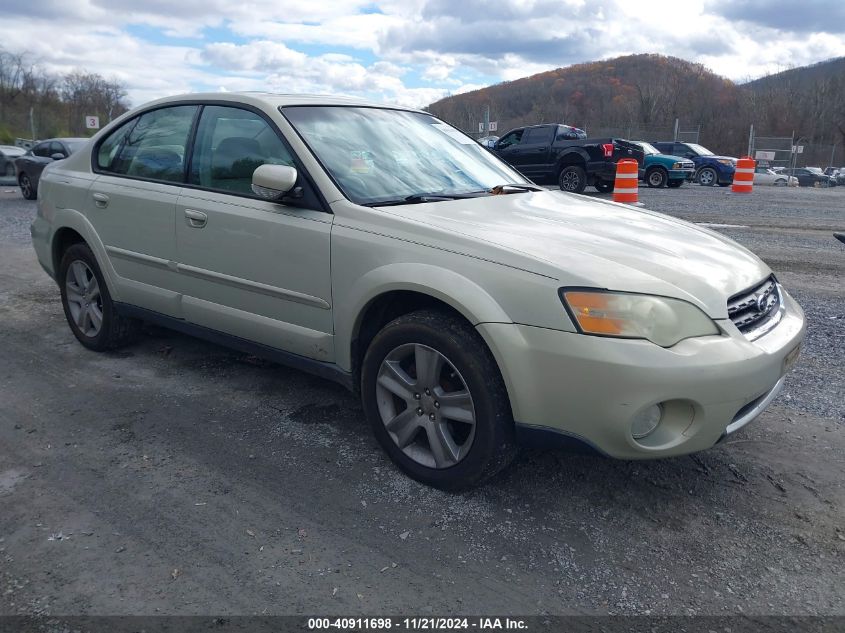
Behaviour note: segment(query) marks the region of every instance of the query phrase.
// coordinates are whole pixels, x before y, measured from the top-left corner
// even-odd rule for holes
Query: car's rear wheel
[[[684,184],[684,180],[680,179],[672,179],[667,182],[667,186],[670,188],[679,188]]]
[[[21,191],[23,197],[28,200],[35,200],[37,196],[37,191],[34,187],[29,177],[25,172],[19,175],[19,184]]]
[[[661,188],[667,184],[668,176],[666,170],[659,168],[653,168],[646,173],[646,182],[649,187],[656,188]]]
[[[456,316],[435,310],[422,310],[399,317],[388,324],[375,336],[366,353],[361,371],[361,386],[364,409],[379,443],[398,466],[414,479],[439,488],[453,490],[463,489],[484,481],[506,467],[516,454],[513,436],[513,419],[506,390],[497,365],[482,339],[472,326]]]
[[[774,183],[775,186],[785,186],[787,185],[787,181],[785,179],[779,178]]]
[[[700,185],[707,186],[712,186],[717,184],[718,177],[715,171],[712,168],[707,167],[700,169],[696,176],[696,180]]]
[[[586,172],[584,168],[578,165],[570,165],[562,168],[558,176],[558,183],[561,190],[573,193],[583,193],[587,185]]]
[[[70,246],[64,253],[59,269],[59,277],[62,305],[70,328],[81,344],[97,352],[115,348],[130,342],[138,332],[139,324],[136,320],[120,316],[116,311],[102,274],[94,256],[89,247],[83,243],[77,243]]]
[[[613,192],[616,183],[603,180],[595,180],[594,186],[598,192],[603,193],[609,193]]]

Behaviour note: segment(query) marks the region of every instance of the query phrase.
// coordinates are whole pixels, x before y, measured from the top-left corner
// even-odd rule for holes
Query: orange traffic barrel
[[[732,188],[732,193],[751,193],[753,188],[753,181],[756,163],[754,159],[746,156],[739,159],[735,170]]]
[[[613,201],[616,202],[632,204],[638,202],[638,172],[639,166],[637,161],[633,159],[620,159],[617,164],[613,194]]]

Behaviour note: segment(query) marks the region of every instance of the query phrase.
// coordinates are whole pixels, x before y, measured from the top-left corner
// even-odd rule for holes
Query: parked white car
[[[463,133],[425,112],[337,98],[249,93],[183,95],[153,102],[121,116],[70,157],[44,168],[31,238],[41,266],[58,283],[69,328],[83,346],[100,352],[129,342],[144,319],[337,380],[359,394],[375,435],[391,458],[408,474],[430,485],[453,489],[473,485],[507,466],[520,442],[546,447],[576,443],[624,460],[673,456],[708,449],[758,416],[780,392],[806,331],[803,312],[763,261],[721,234],[659,213],[537,187]]]
[[[753,181],[754,185],[797,186],[799,185],[798,179],[793,176],[789,176],[785,174],[776,172],[771,168],[756,166]]]

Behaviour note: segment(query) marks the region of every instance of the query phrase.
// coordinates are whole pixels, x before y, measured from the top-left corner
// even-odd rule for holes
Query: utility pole
[[[36,141],[35,125],[34,120],[34,107],[31,106],[29,111],[30,125],[32,138],[33,142]]]
[[[675,120],[673,141],[676,142],[678,141],[679,131],[679,120],[677,117]]]
[[[489,136],[490,116],[490,105],[486,105],[484,113],[484,137]]]
[[[754,125],[751,123],[750,128],[748,144],[748,151],[746,155],[753,158],[752,154],[754,141]]]

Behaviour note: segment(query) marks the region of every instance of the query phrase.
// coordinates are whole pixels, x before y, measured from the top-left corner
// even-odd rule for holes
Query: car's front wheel
[[[718,183],[718,177],[715,171],[712,168],[706,167],[700,170],[697,175],[696,179],[699,184],[705,186],[712,186]]]
[[[386,325],[374,338],[365,355],[361,375],[362,402],[376,438],[395,463],[411,477],[429,485],[448,490],[465,489],[491,477],[509,464],[515,455],[512,415],[506,390],[497,365],[483,340],[470,324],[451,314],[434,310],[422,310],[399,317]]]
[[[647,172],[645,180],[648,186],[654,188],[661,188],[667,184],[668,176],[666,170],[659,168],[655,168]]]
[[[81,344],[90,349],[97,351],[103,351],[121,346],[131,341],[139,329],[139,323],[135,320],[120,316],[116,311],[98,264],[90,248],[85,243],[77,243],[70,246],[63,255],[59,270],[59,279],[62,304],[67,321],[72,331]]]
[[[35,200],[37,196],[37,191],[34,187],[29,177],[25,172],[19,175],[19,184],[21,191],[23,197],[28,200]]]

